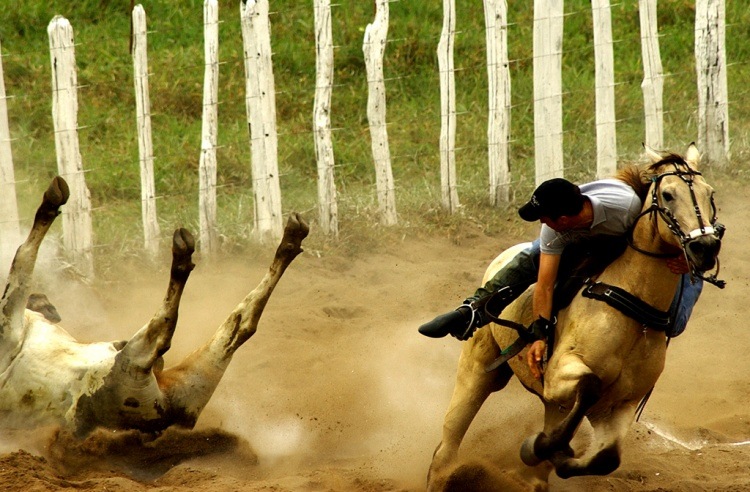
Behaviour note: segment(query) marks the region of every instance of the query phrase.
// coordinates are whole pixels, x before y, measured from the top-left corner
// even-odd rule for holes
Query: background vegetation
[[[456,48],[458,123],[457,156],[461,213],[450,217],[440,209],[439,142],[439,86],[436,51],[442,25],[441,1],[400,0],[390,3],[390,28],[386,62],[389,131],[400,225],[386,231],[379,224],[366,114],[367,87],[361,46],[366,25],[374,19],[374,1],[340,0],[334,8],[335,76],[332,110],[341,235],[337,242],[313,233],[307,249],[358,248],[399,234],[458,233],[467,222],[493,236],[515,226],[514,208],[499,210],[487,205],[487,99],[483,2],[458,2]],[[97,248],[102,252],[136,253],[141,245],[139,173],[131,56],[129,52],[130,0],[5,0],[0,16],[0,34],[12,132],[14,158],[24,221],[29,221],[41,191],[56,171],[52,123],[47,25],[56,13],[67,17],[74,27],[80,88],[79,94],[81,151],[95,210],[94,225]],[[200,147],[203,66],[202,0],[143,0],[149,27],[150,87],[159,218],[165,240],[176,225],[197,231],[197,170]],[[317,210],[316,168],[311,123],[315,78],[313,1],[274,0],[271,5],[283,211],[300,211],[315,225]],[[220,58],[219,211],[221,232],[227,252],[249,246],[253,212],[238,0],[220,0]],[[567,0],[563,66],[566,177],[579,182],[593,177],[595,172],[594,81],[592,18],[589,1]],[[681,152],[697,136],[697,97],[693,57],[694,1],[664,0],[658,2],[661,51],[666,77],[664,95],[666,148]],[[533,189],[532,2],[509,2],[512,91],[512,157],[513,189],[519,201]],[[622,162],[637,159],[643,137],[642,70],[637,2],[621,2],[612,7],[617,87],[618,149]],[[733,166],[728,176],[743,181],[747,176],[750,57],[750,12],[740,1],[727,3],[727,59],[729,63],[730,121]]]

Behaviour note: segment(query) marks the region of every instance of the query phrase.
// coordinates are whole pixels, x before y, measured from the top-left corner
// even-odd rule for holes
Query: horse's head
[[[649,211],[654,217],[656,232],[667,248],[684,254],[694,274],[700,275],[717,267],[724,227],[717,220],[713,189],[699,172],[700,154],[695,145],[691,143],[684,158],[674,154],[662,155],[645,146],[652,163],[647,172],[651,182],[649,193],[644,204],[644,211]]]

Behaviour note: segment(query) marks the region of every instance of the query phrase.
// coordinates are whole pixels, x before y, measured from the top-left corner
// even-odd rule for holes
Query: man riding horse
[[[440,338],[449,334],[462,341],[470,339],[476,329],[486,325],[532,284],[537,282],[533,293],[533,316],[535,320],[526,330],[519,327],[519,334],[526,343],[534,342],[527,354],[527,362],[536,379],[541,376],[540,362],[545,354],[547,336],[552,332],[555,306],[553,301],[555,285],[568,277],[581,259],[581,254],[602,254],[612,260],[624,248],[626,235],[642,210],[642,196],[628,184],[618,179],[603,179],[578,186],[562,178],[555,178],[544,182],[534,191],[529,201],[518,210],[520,217],[527,222],[541,221],[540,237],[515,257],[455,310],[439,316],[419,328],[419,332],[427,337]],[[666,259],[672,273],[683,274],[682,287],[677,292],[671,308],[673,324],[669,332],[675,335],[682,332],[702,289],[703,283],[701,278],[690,278],[688,266],[683,257]]]

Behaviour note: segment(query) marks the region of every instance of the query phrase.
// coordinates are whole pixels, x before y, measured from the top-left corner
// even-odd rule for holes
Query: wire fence
[[[439,196],[440,126],[437,62],[433,61],[440,37],[441,5],[419,6],[410,1],[391,2],[390,29],[384,60],[389,135],[396,197],[414,192],[415,186],[428,192],[426,201]],[[201,34],[185,36],[186,29],[201,33],[198,5],[191,26],[149,17],[149,55],[157,197],[161,209],[159,220],[168,232],[177,219],[189,227],[197,225],[197,166],[201,148],[202,43],[180,44],[187,39],[201,40]],[[82,157],[97,214],[118,213],[140,199],[135,113],[122,114],[123,106],[133,107],[132,59],[125,45],[120,53],[104,53],[90,24],[73,21],[79,77],[79,135]],[[314,6],[280,1],[270,14],[276,93],[280,175],[284,207],[315,215],[315,163],[312,103],[316,89],[312,18]],[[360,189],[373,189],[375,181],[365,110],[367,85],[362,58],[363,28],[374,16],[374,6],[362,8],[352,0],[332,4],[335,69],[331,115],[341,213],[374,211],[375,193],[363,198]],[[47,39],[31,44],[5,41],[2,47],[14,157],[20,196],[35,197],[44,186],[38,183],[56,173],[49,98],[40,98],[36,85],[49,86],[49,51],[40,47]],[[223,204],[219,211],[242,223],[252,216],[250,146],[244,103],[243,56],[236,5],[222,5],[220,26],[220,76],[217,192]],[[455,153],[459,170],[458,191],[461,196],[480,197],[486,194],[487,71],[484,20],[474,12],[460,11],[455,34],[455,59],[457,135]],[[590,178],[595,174],[595,134],[593,106],[593,43],[589,2],[566,2],[563,50],[564,173],[575,182]],[[697,102],[693,56],[694,18],[688,15],[665,14],[659,26],[664,66],[665,146],[679,152],[695,138]],[[533,113],[531,33],[534,19],[529,7],[511,5],[507,25],[512,86],[511,148],[512,188],[523,193],[533,185]],[[631,24],[637,20],[637,8],[629,3],[612,4],[618,129],[618,161],[633,161],[639,155],[643,132],[642,79],[640,39]],[[734,154],[747,154],[745,128],[734,124],[747,111],[750,92],[738,75],[748,73],[745,51],[728,52],[730,127]],[[744,36],[747,23],[727,23],[726,38]],[[94,248],[114,246],[122,238],[96,234]],[[21,206],[20,224],[29,224],[34,209]],[[283,193],[283,189],[307,189],[296,198]],[[421,24],[412,25],[416,9]],[[223,236],[239,232],[228,227]],[[666,11],[675,6],[663,4],[659,9]]]

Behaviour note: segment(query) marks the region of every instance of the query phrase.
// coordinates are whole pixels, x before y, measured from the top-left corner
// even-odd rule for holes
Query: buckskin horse
[[[444,487],[456,462],[459,447],[472,421],[489,395],[504,388],[515,373],[525,388],[539,396],[544,405],[544,426],[542,431],[527,438],[521,446],[520,454],[535,485],[544,488],[553,469],[562,478],[584,475],[606,475],[620,467],[621,443],[631,426],[640,403],[647,397],[663,370],[668,339],[663,329],[657,329],[624,313],[606,297],[614,293],[632,304],[647,304],[646,310],[666,314],[678,288],[680,276],[671,272],[663,258],[684,256],[693,274],[721,287],[723,282],[706,273],[717,269],[723,227],[717,221],[712,189],[698,170],[700,155],[696,146],[691,143],[684,158],[674,154],[662,154],[645,147],[652,164],[645,166],[632,166],[620,172],[620,177],[631,184],[643,198],[643,208],[632,228],[624,252],[574,296],[568,306],[558,312],[551,353],[541,382],[533,377],[526,363],[524,349],[519,357],[502,358],[518,336],[513,329],[493,323],[479,330],[463,346],[458,365],[455,387],[444,421],[441,440],[434,453],[428,476],[428,490],[438,490]],[[527,326],[532,322],[531,287],[503,311],[500,320]],[[585,417],[591,425],[594,434],[587,448],[574,452],[570,443]],[[501,254],[486,270],[483,284],[524,246],[518,245]],[[584,295],[587,291],[604,295]]]
[[[0,428],[31,428],[44,425],[58,425],[82,439],[97,427],[159,433],[172,425],[191,429],[218,385],[236,350],[256,332],[259,319],[274,288],[293,259],[302,252],[301,243],[308,233],[308,225],[296,214],[290,215],[282,238],[268,271],[257,287],[242,300],[207,342],[174,367],[164,368],[163,356],[170,347],[177,322],[179,303],[189,275],[194,267],[191,258],[194,248],[193,236],[186,229],[177,229],[173,235],[171,272],[166,295],[153,318],[127,341],[80,343],[54,322],[56,317],[35,312],[37,302],[29,298],[33,272],[40,244],[69,195],[68,185],[61,177],[55,177],[45,192],[27,239],[17,250],[0,303]]]

